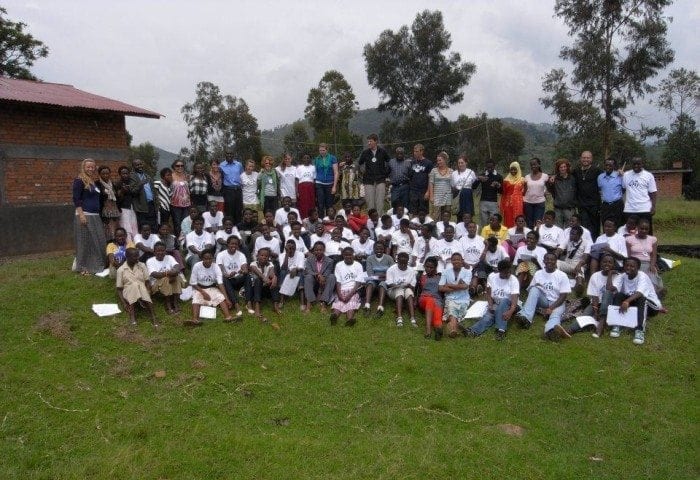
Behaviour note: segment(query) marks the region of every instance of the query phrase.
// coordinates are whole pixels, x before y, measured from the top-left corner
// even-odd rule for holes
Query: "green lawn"
[[[182,328],[179,319],[168,318],[158,304],[163,327],[155,333],[145,319],[133,332],[126,328],[126,316],[100,320],[89,310],[92,302],[114,302],[113,284],[106,279],[80,277],[69,272],[70,256],[39,260],[17,260],[0,267],[0,479],[31,479],[358,478],[494,478],[697,479],[700,473],[698,457],[697,312],[693,299],[700,277],[700,260],[683,259],[681,266],[665,275],[670,313],[651,320],[645,346],[633,346],[631,337],[594,339],[583,333],[562,344],[541,341],[541,319],[528,332],[511,328],[505,341],[496,343],[491,332],[478,339],[425,340],[420,330],[394,327],[390,312],[382,319],[361,319],[355,328],[331,327],[320,314],[301,316],[295,303],[287,305],[284,318],[270,316],[281,328],[260,324],[248,316],[241,326],[214,321],[198,329]]]

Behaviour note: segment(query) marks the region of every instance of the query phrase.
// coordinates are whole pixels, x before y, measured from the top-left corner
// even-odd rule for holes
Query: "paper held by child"
[[[286,296],[293,296],[297,290],[299,284],[300,278],[298,275],[292,278],[290,275],[287,275],[282,283],[280,287],[279,293]]]
[[[618,326],[632,328],[636,328],[638,323],[637,316],[637,307],[629,307],[624,313],[620,312],[619,306],[609,306],[606,321],[609,326]]]
[[[216,319],[217,313],[217,309],[218,308],[209,306],[202,305],[200,308],[199,317],[205,319]]]

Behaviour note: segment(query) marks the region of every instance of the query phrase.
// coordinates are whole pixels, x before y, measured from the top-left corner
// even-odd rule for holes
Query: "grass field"
[[[17,260],[0,265],[0,479],[75,479],[314,478],[353,479],[494,478],[696,479],[700,476],[697,371],[699,330],[694,299],[700,279],[700,260],[682,259],[682,266],[663,275],[670,292],[665,302],[671,313],[650,320],[645,346],[633,346],[630,336],[596,340],[584,333],[562,343],[543,342],[541,318],[528,332],[511,327],[505,342],[495,342],[492,331],[477,339],[424,340],[421,329],[395,328],[390,310],[383,319],[361,319],[355,328],[331,327],[321,314],[300,315],[296,301],[287,304],[283,318],[267,312],[278,329],[248,317],[239,326],[213,321],[196,330],[180,326],[188,313],[168,318],[161,303],[156,307],[163,326],[155,332],[141,313],[139,327],[129,330],[125,314],[101,320],[89,310],[92,303],[115,302],[113,283],[107,279],[81,277],[69,272],[70,256]],[[698,243],[698,202],[662,202],[658,217],[660,244],[670,237],[681,243]]]
[[[417,329],[393,327],[390,313],[383,319],[361,320],[355,328],[330,327],[325,317],[299,315],[296,305],[288,304],[278,330],[249,318],[236,327],[215,321],[195,330],[180,327],[181,318],[167,318],[161,304],[157,307],[164,326],[156,333],[145,320],[134,330],[127,329],[125,315],[100,320],[89,310],[92,302],[114,302],[112,283],[106,279],[79,277],[69,272],[70,257],[17,261],[0,266],[0,479],[359,478],[621,478],[698,479],[697,318],[693,297],[700,279],[700,261],[684,259],[681,267],[666,274],[670,314],[651,320],[645,346],[635,347],[629,337],[596,340],[583,333],[562,344],[541,341],[541,319],[528,332],[512,328],[504,342],[496,342],[491,331],[479,339],[425,340]]]

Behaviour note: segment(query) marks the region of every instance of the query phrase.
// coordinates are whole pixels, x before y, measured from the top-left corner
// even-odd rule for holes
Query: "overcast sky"
[[[563,65],[558,58],[559,47],[569,42],[564,25],[553,16],[554,0],[386,1],[326,1],[316,0],[298,1],[70,0],[0,0],[11,20],[27,22],[30,33],[50,46],[50,55],[36,64],[32,72],[45,81],[70,84],[78,88],[165,114],[161,120],[127,118],[127,127],[137,143],[148,141],[174,153],[187,144],[186,127],[179,111],[183,104],[193,101],[196,83],[209,80],[220,87],[222,93],[244,98],[263,130],[302,118],[309,89],[316,86],[325,71],[333,68],[343,73],[355,92],[361,108],[377,107],[378,94],[368,86],[362,54],[364,44],[374,42],[382,31],[412,24],[416,14],[426,8],[442,10],[447,30],[452,33],[452,48],[478,67],[469,85],[464,89],[465,101],[446,112],[448,118],[485,112],[494,117],[510,116],[537,122],[552,122],[552,116],[539,104],[542,77],[549,69]],[[666,13],[673,18],[668,34],[676,55],[674,67],[700,68],[697,29],[700,24],[700,1],[678,0]],[[630,123],[668,124],[668,118],[642,99],[634,108],[640,117]]]

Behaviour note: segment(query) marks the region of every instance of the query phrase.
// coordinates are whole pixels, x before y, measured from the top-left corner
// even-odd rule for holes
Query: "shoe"
[[[336,325],[337,323],[338,318],[338,314],[332,312],[329,318],[331,326],[332,325]]]
[[[470,328],[465,328],[462,332],[463,336],[467,337],[468,338],[476,338],[478,335]]]
[[[243,316],[243,312],[239,310],[236,314],[236,318],[241,318]]]
[[[384,314],[384,307],[378,307],[375,313],[375,317],[379,318],[383,316]]]
[[[438,327],[440,328],[436,328],[434,332],[434,337],[435,341],[440,341],[443,335],[443,331],[442,327]]]
[[[371,310],[369,305],[367,303],[363,308],[363,315],[366,317],[370,316]]]
[[[495,339],[498,341],[502,341],[505,339],[506,333],[505,331],[501,330],[496,330],[495,335]]]
[[[398,327],[402,327],[403,325],[403,318],[401,317],[397,317],[396,320],[396,326]]]
[[[411,318],[410,321],[411,326],[414,327],[418,327],[417,322],[415,318]]]
[[[611,338],[616,338],[620,337],[620,335],[621,331],[619,326],[613,326],[610,331],[610,334],[609,334]]]
[[[355,325],[356,324],[356,320],[354,317],[351,319],[347,319],[344,324],[344,326],[349,327],[351,327]]]
[[[518,313],[515,315],[515,319],[517,323],[521,329],[529,329],[531,325],[531,323],[522,313]]]
[[[553,331],[557,333],[560,339],[561,338],[571,338],[571,335],[559,324],[553,328]]]
[[[636,345],[640,345],[644,344],[645,340],[645,332],[642,330],[635,330],[633,342]]]

